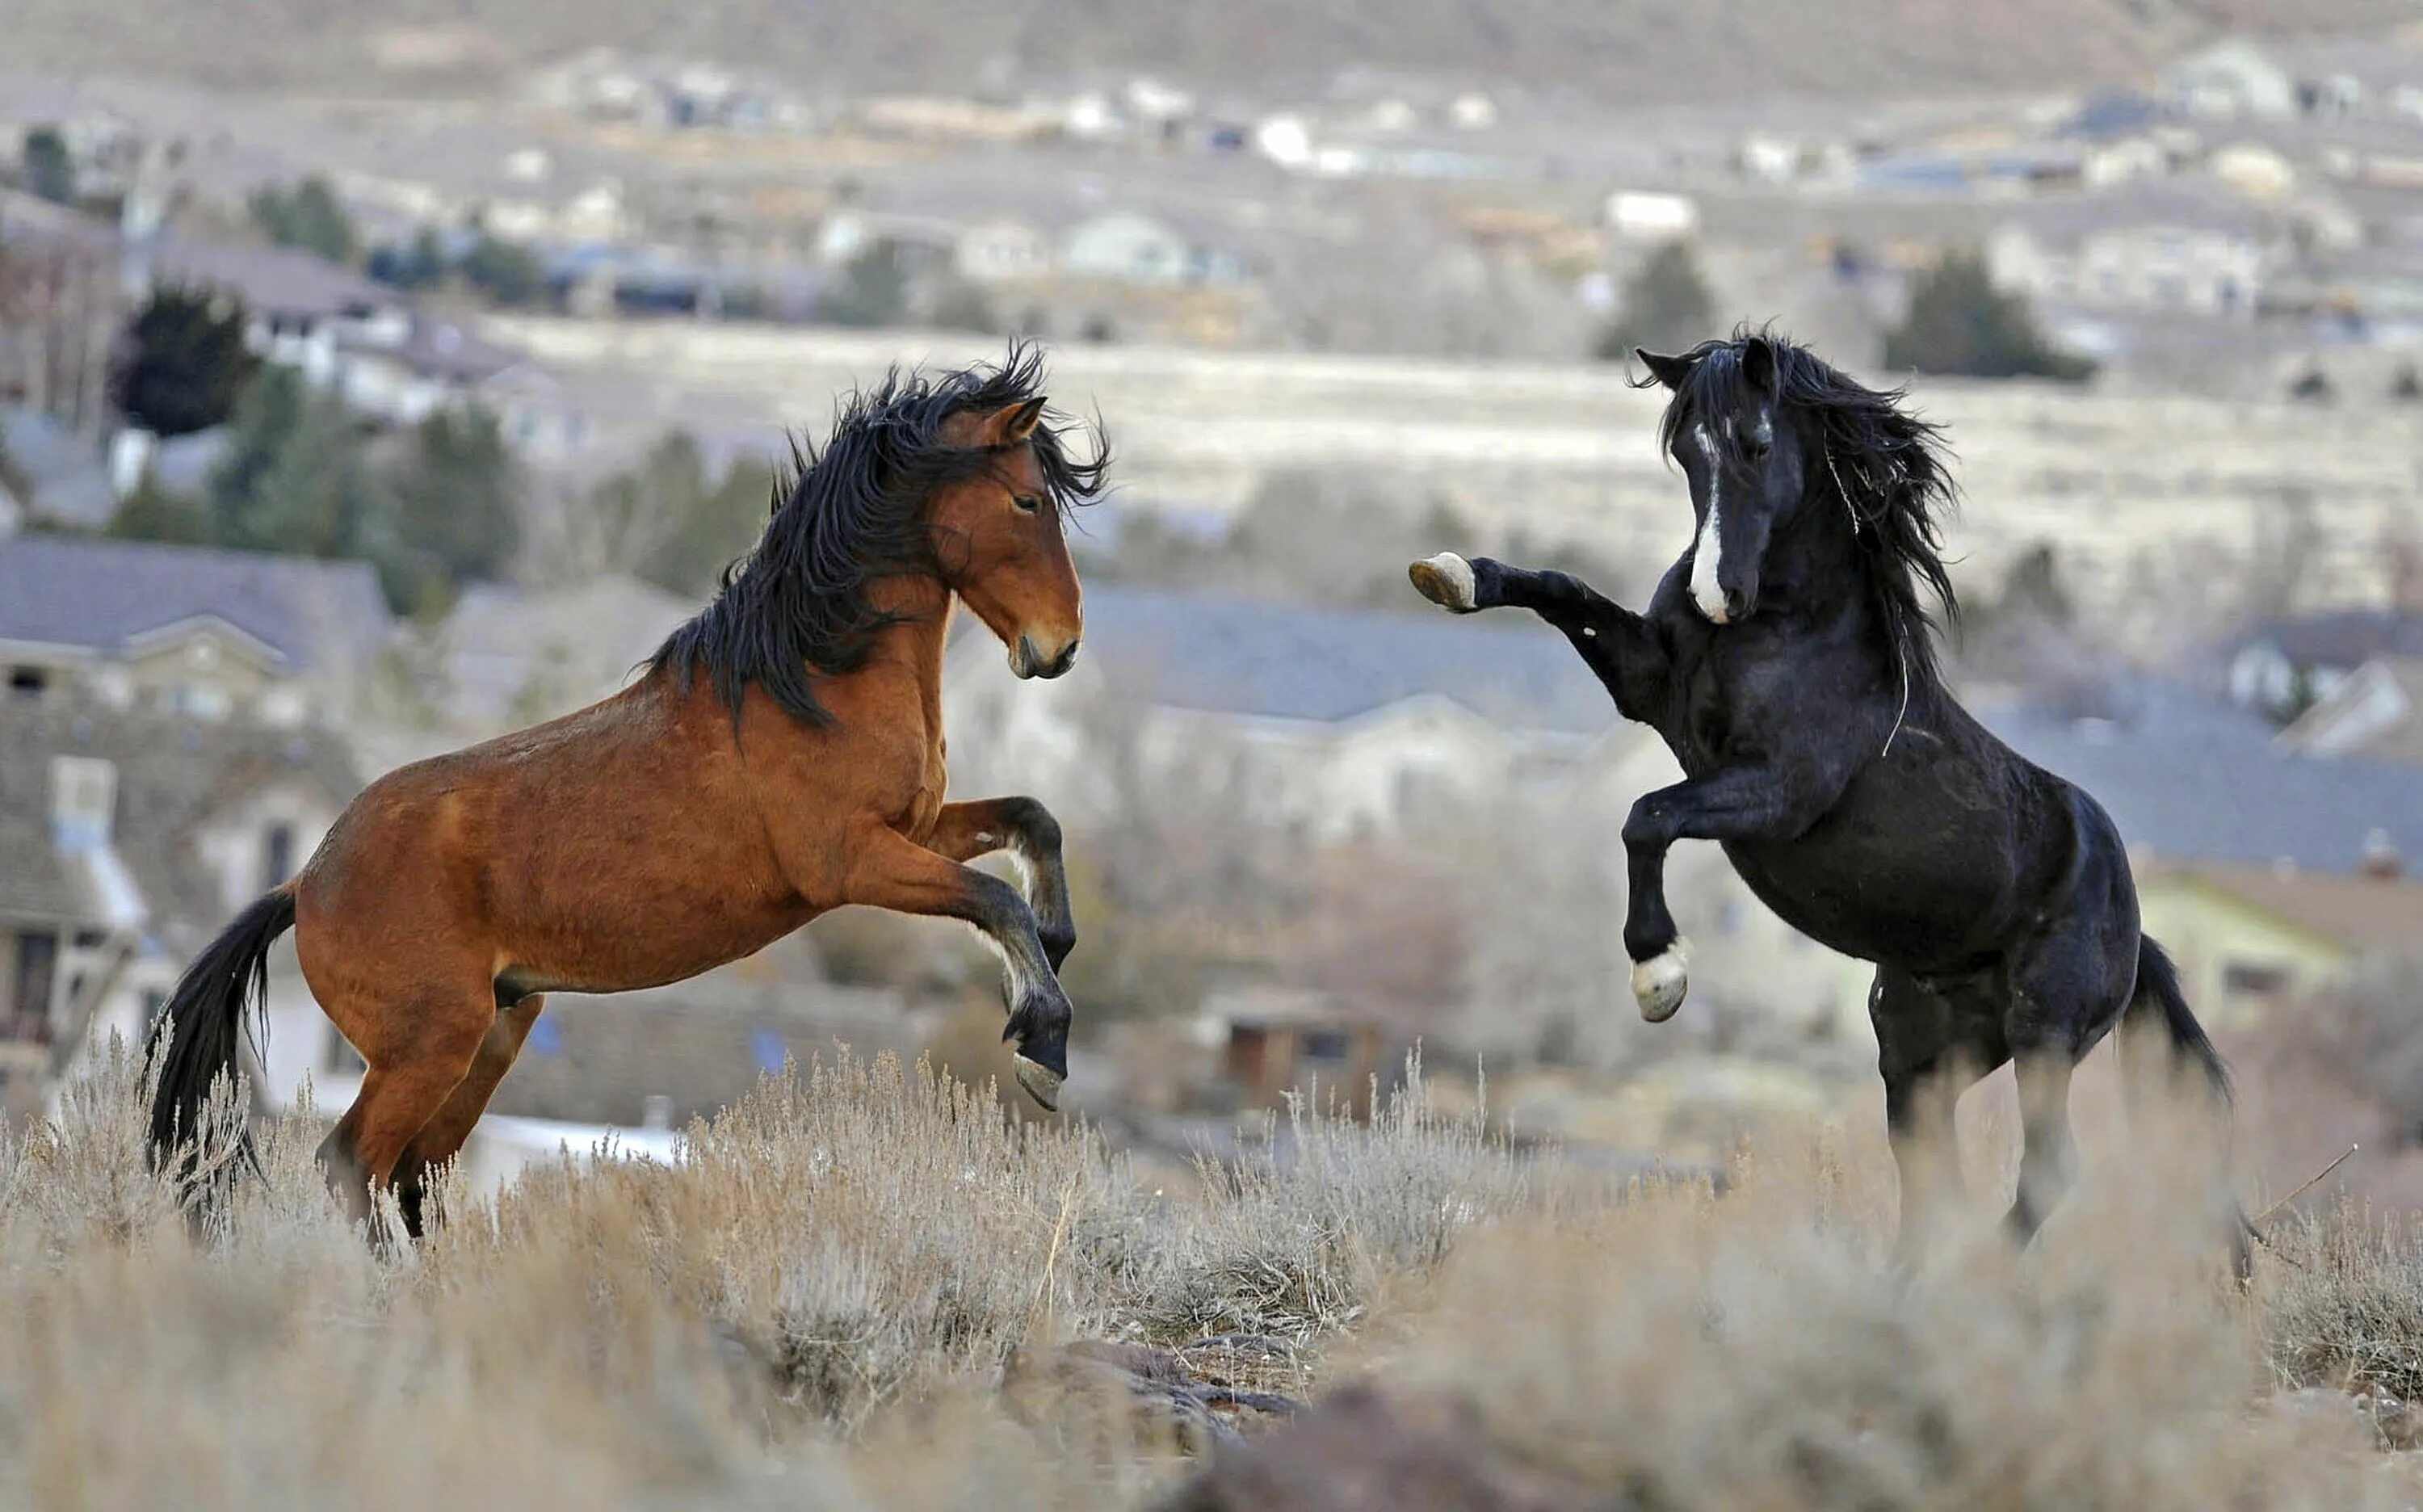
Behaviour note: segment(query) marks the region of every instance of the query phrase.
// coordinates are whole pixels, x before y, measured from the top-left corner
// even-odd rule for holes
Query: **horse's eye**
[[[1744,439],[1742,450],[1745,459],[1751,462],[1763,461],[1771,451],[1771,445],[1767,440],[1752,436]]]
[[[1036,495],[1015,495],[1013,501],[1015,507],[1021,512],[1031,514],[1038,513],[1042,502]]]

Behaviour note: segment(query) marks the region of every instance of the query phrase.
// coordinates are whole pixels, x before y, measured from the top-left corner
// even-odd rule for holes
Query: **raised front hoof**
[[[1470,563],[1456,553],[1447,552],[1412,563],[1408,568],[1408,576],[1413,584],[1426,598],[1455,613],[1467,613],[1477,611],[1476,578]]]
[[[1065,1076],[1021,1055],[1014,1056],[1014,1068],[1017,1082],[1036,1103],[1047,1111],[1057,1111],[1060,1092]]]
[[[1631,987],[1643,1019],[1653,1024],[1666,1022],[1678,1011],[1687,995],[1689,948],[1687,941],[1680,937],[1655,957],[1634,963],[1631,975]]]

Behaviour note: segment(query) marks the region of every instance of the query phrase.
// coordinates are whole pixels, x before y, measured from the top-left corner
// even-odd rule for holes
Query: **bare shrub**
[[[620,1507],[1153,1505],[1186,1471],[1113,1370],[1054,1371],[1063,1339],[1143,1338],[1192,1345],[1164,1358],[1291,1390],[1360,1384],[1381,1424],[1443,1423],[1490,1468],[1560,1492],[1527,1504],[1924,1507],[2403,1507],[2420,1492],[2412,1458],[2378,1454],[2383,1397],[2423,1393],[2423,1230],[2347,1207],[2280,1224],[2251,1296],[2226,1284],[2208,1191],[2179,1176],[2163,1118],[2132,1119],[2127,1159],[2091,1159],[2085,1186],[2024,1256],[1991,1228],[1990,1212],[1912,1276],[1886,1265],[1891,1171],[1818,1148],[1744,1156],[1726,1182],[1621,1191],[1432,1109],[1417,1069],[1366,1126],[1302,1106],[1195,1192],[1151,1194],[1083,1126],[1012,1126],[991,1104],[922,1068],[849,1060],[767,1082],[737,1108],[691,1128],[681,1161],[544,1165],[496,1197],[441,1179],[424,1241],[348,1229],[311,1164],[316,1121],[280,1118],[256,1129],[260,1164],[198,1235],[140,1143],[145,1081],[122,1051],[40,1126],[0,1142],[0,1505],[420,1506],[440,1501]],[[1323,1439],[1348,1476],[1355,1434]]]

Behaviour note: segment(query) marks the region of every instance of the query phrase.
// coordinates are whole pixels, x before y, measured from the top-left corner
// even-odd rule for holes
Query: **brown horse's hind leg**
[[[543,997],[533,995],[498,1012],[468,1071],[436,1114],[413,1136],[391,1176],[407,1231],[415,1237],[421,1235],[424,1178],[428,1170],[453,1157],[460,1150],[521,1049],[544,1005]]]
[[[429,994],[330,1013],[363,1054],[369,1066],[358,1096],[323,1143],[319,1153],[330,1185],[356,1221],[368,1216],[370,1187],[389,1180],[410,1141],[445,1104],[472,1067],[496,1012],[484,982],[476,999]]]

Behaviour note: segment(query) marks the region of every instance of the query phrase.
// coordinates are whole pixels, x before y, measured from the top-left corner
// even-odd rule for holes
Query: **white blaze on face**
[[[1708,476],[1708,507],[1696,542],[1689,589],[1694,601],[1705,617],[1718,625],[1726,623],[1728,617],[1718,580],[1720,557],[1720,492],[1723,470],[1720,454],[1715,438],[1704,422],[1695,425],[1690,436],[1704,458]]]

